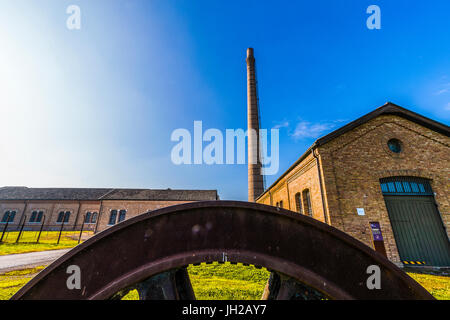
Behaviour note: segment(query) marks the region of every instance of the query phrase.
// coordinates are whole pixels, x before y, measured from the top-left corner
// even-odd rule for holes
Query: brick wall
[[[316,153],[319,156],[326,212],[329,224],[345,232],[373,248],[372,235],[369,222],[376,221],[380,223],[388,258],[395,263],[400,263],[399,257],[389,218],[380,186],[380,178],[396,176],[410,176],[430,179],[440,213],[448,234],[450,237],[450,138],[400,117],[392,115],[381,115],[317,148]],[[311,190],[312,205],[314,218],[325,221],[322,205],[317,167],[313,155],[308,155],[256,201],[260,203],[275,205],[280,200],[291,205],[283,207],[295,211],[295,193],[307,188]],[[387,141],[392,138],[398,138],[403,143],[403,151],[399,154],[392,153],[387,146]],[[357,208],[365,208],[365,216],[357,216]]]
[[[111,210],[126,210],[126,220],[143,213],[165,207],[178,204],[186,203],[191,201],[159,201],[149,200],[145,201],[125,200],[104,200],[101,205],[100,201],[40,201],[36,200],[34,201],[28,201],[25,210],[25,201],[4,201],[0,202],[0,221],[3,217],[3,214],[9,210],[15,210],[16,214],[13,222],[9,224],[8,230],[18,228],[22,220],[24,215],[26,215],[26,226],[33,226],[38,227],[40,223],[33,224],[29,222],[32,211],[43,211],[45,216],[45,230],[59,230],[57,221],[59,212],[63,211],[67,211],[71,212],[69,221],[65,223],[65,230],[70,227],[80,228],[84,221],[84,217],[87,212],[94,212],[101,213],[98,217],[98,232],[107,229]],[[0,232],[3,230],[4,224],[0,223]],[[90,225],[93,231],[96,225]]]
[[[296,166],[275,185],[260,198],[256,202],[274,206],[281,201],[283,201],[283,207],[296,212],[296,200],[295,195],[300,192],[301,196],[301,200],[303,210],[304,208],[303,204],[304,200],[302,194],[305,189],[310,189],[310,195],[313,219],[314,218],[324,222],[325,219],[322,202],[316,160],[312,154],[306,156],[306,158]],[[303,214],[305,214],[304,209]]]
[[[186,203],[191,201],[141,201],[109,200],[103,201],[103,202],[98,224],[98,231],[102,231],[110,227],[109,221],[111,210],[117,210],[118,212],[121,210],[126,210],[126,220],[146,212],[174,205]]]
[[[400,117],[391,115],[382,115],[329,142],[320,148],[320,153],[323,160],[324,179],[327,190],[328,207],[332,217],[331,224],[370,246],[373,246],[369,222],[374,221],[380,222],[388,257],[395,262],[400,262],[396,245],[381,189],[379,180],[384,177],[399,176],[411,176],[431,179],[433,190],[436,194],[435,198],[448,233],[450,232],[450,204],[449,200],[450,188],[450,154],[449,150],[450,138]],[[403,143],[403,151],[398,154],[391,152],[387,146],[387,141],[392,138],[398,138]],[[365,208],[365,216],[358,216],[355,208]]]

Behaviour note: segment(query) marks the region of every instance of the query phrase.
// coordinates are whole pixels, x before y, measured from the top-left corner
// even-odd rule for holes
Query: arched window
[[[66,223],[69,222],[71,212],[69,211],[63,212],[65,211],[60,211],[62,212],[59,212],[57,220],[57,223],[62,223],[62,222]]]
[[[124,221],[126,216],[126,210],[120,210],[119,213],[119,217],[118,222]]]
[[[64,219],[64,213],[65,215],[64,211],[60,211],[62,212],[59,212],[57,220],[58,223],[62,223]]]
[[[85,219],[84,223],[91,223],[91,212],[86,212]]]
[[[309,189],[305,189],[302,193],[303,202],[304,214],[306,214],[312,217],[313,216],[312,211],[310,196],[310,192]]]
[[[16,211],[11,211],[9,210],[5,212],[2,218],[1,223],[13,222],[14,220],[14,216],[15,218]]]
[[[89,212],[86,212],[84,223],[87,224],[95,224],[97,220],[98,213],[97,212],[93,212],[87,211]]]
[[[302,214],[302,207],[301,200],[301,196],[300,192],[299,192],[295,194],[295,198],[296,210],[298,213]]]
[[[91,223],[96,223],[98,214],[99,213],[95,212],[92,214]]]
[[[117,210],[111,210],[110,214],[109,225],[114,225],[116,222],[117,214]]]
[[[33,211],[30,217],[29,222],[32,223],[38,223],[42,221],[43,213],[43,211]]]
[[[29,222],[34,223],[37,217],[37,213],[38,215],[37,211],[33,211],[30,217]]]
[[[386,178],[380,179],[382,193],[385,195],[425,195],[432,196],[433,192],[430,184],[428,180],[426,179],[414,177],[390,177]]]
[[[37,217],[36,222],[41,222],[43,217],[44,212],[43,211],[39,211]]]

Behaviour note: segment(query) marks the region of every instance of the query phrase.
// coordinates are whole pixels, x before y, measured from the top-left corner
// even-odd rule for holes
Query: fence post
[[[43,219],[40,230],[38,236],[36,243],[39,243],[40,238],[44,225],[46,216],[44,214]]]
[[[78,245],[80,243],[81,239],[84,226],[86,215],[84,215],[83,218],[82,222],[81,229],[78,241]]]
[[[0,242],[3,242],[4,235],[7,229],[10,219],[10,215],[8,214],[5,226],[3,230],[2,235],[0,239]]]
[[[20,239],[24,226],[25,225],[27,216],[25,214],[24,216],[23,223],[22,223],[18,236],[16,240],[16,243],[18,243]]]

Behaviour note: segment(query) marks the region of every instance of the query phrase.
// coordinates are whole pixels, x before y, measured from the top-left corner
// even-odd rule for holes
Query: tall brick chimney
[[[263,193],[264,189],[263,177],[261,173],[261,166],[259,139],[259,118],[258,103],[257,88],[255,66],[255,60],[253,52],[253,48],[247,48],[247,94],[248,106],[247,110],[248,124],[248,202],[255,202],[256,198]],[[253,129],[256,135],[251,134]]]

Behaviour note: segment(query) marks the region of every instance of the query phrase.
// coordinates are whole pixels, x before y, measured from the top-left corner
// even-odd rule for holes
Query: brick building
[[[17,229],[25,221],[26,230],[34,230],[44,224],[44,230],[59,229],[60,224],[64,223],[64,230],[79,230],[82,224],[85,229],[101,231],[124,220],[149,211],[173,205],[196,201],[218,200],[217,190],[175,190],[167,189],[163,190],[149,189],[107,189],[85,188],[38,188],[16,187],[1,187],[0,192],[0,231],[9,218],[8,230]]]
[[[450,266],[449,238],[450,234],[450,127],[388,102],[387,104],[319,139],[284,173],[262,194],[257,198],[256,202],[281,207],[307,215],[340,229],[378,251],[400,266],[407,265]]]

